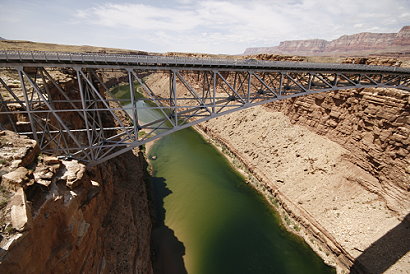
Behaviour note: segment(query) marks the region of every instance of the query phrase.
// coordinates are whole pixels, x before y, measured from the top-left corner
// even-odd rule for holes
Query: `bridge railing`
[[[215,67],[234,67],[253,68],[274,69],[301,70],[310,70],[314,69],[318,70],[335,71],[368,72],[373,72],[377,73],[381,72],[400,73],[410,74],[410,69],[408,68],[377,66],[353,64],[318,63],[298,62],[265,61],[252,59],[243,59],[245,60],[214,58],[209,57],[203,58],[172,56],[136,55],[114,54],[90,53],[55,52],[35,51],[3,51],[0,51],[0,64],[5,63],[69,63],[92,64],[142,65],[155,66],[188,66],[192,67],[196,66]]]

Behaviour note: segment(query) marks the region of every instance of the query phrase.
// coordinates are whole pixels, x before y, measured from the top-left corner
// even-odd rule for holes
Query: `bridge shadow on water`
[[[366,249],[355,261],[351,269],[351,273],[369,273],[376,274],[385,272],[390,267],[393,265],[408,252],[410,251],[410,212],[400,224],[396,226]]]
[[[173,192],[167,188],[164,177],[151,177],[151,192],[154,211],[154,221],[152,234],[153,264],[155,274],[185,274],[188,272],[185,268],[183,257],[185,254],[185,246],[177,238],[173,230],[166,226],[165,221],[165,216],[166,210],[164,206],[164,198]]]

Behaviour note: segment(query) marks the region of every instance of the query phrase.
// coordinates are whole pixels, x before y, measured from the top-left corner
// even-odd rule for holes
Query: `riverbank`
[[[193,127],[199,133],[225,156],[231,165],[247,179],[247,183],[260,193],[265,199],[275,210],[279,215],[281,219],[281,225],[288,231],[301,237],[312,249],[317,254],[322,258],[325,263],[336,268],[338,273],[348,273],[348,268],[347,266],[349,258],[342,260],[335,255],[342,253],[336,249],[341,248],[339,244],[306,212],[297,207],[292,201],[276,188],[270,185],[269,181],[263,173],[256,171],[254,165],[245,160],[235,148],[226,140],[206,130],[206,128],[200,124]]]
[[[237,165],[242,166],[260,181],[254,185],[270,203],[282,210],[284,224],[294,232],[298,234],[328,263],[337,267],[339,273],[346,272],[353,265],[357,264],[357,258],[365,256],[371,251],[372,257],[367,259],[368,268],[380,261],[379,266],[391,273],[408,270],[408,254],[397,262],[386,258],[393,255],[384,255],[384,251],[373,249],[379,245],[375,241],[388,235],[403,223],[379,196],[369,191],[358,182],[373,182],[374,178],[349,161],[349,152],[326,138],[317,135],[300,126],[292,125],[287,117],[280,113],[267,110],[262,106],[222,117],[200,124],[204,134],[224,147],[225,154],[233,154]],[[402,248],[389,249],[389,254],[397,254]],[[388,269],[383,264],[388,262],[396,263]],[[391,245],[398,244],[399,237],[392,239]]]
[[[333,273],[332,269],[324,264],[322,260],[299,238],[285,231],[280,225],[279,217],[260,194],[252,187],[246,184],[245,177],[228,163],[228,159],[198,133],[192,129],[185,129],[159,139],[146,153],[151,160],[153,181],[152,186],[158,194],[154,198],[162,218],[155,223],[162,224],[163,228],[155,227],[156,238],[161,240],[163,234],[173,241],[165,247],[154,240],[154,252],[158,266],[154,265],[155,269],[171,269],[176,260],[169,260],[169,256],[176,257],[178,262],[182,258],[188,273],[270,273],[277,271],[284,273]],[[157,156],[156,160],[151,159],[153,155]]]

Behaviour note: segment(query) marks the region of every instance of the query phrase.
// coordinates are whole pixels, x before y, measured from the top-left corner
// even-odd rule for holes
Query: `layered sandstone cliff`
[[[2,197],[1,214],[0,273],[151,273],[150,252],[150,240],[151,224],[143,171],[144,161],[142,155],[137,156],[129,153],[93,168],[88,168],[74,160],[70,161],[60,160],[54,157],[40,155],[36,142],[8,131],[1,131],[0,164]]]
[[[370,191],[376,193],[386,201],[387,205],[401,216],[407,214],[410,207],[409,193],[410,187],[410,158],[409,153],[410,135],[410,122],[408,118],[410,114],[410,96],[408,92],[392,89],[359,89],[320,94],[298,98],[279,103],[270,104],[269,108],[285,113],[293,122],[307,127],[311,130],[340,144],[351,152],[350,161],[359,166],[371,174],[378,180],[373,183],[364,181],[358,181]]]
[[[366,54],[373,54],[377,52],[382,52],[387,53],[392,52],[399,53],[410,52],[410,26],[405,26],[397,33],[371,33],[367,32],[350,35],[344,35],[334,40],[330,41],[319,39],[286,41],[282,42],[277,46],[273,47],[249,48],[245,50],[244,55],[250,55],[264,53],[284,54],[305,55],[309,56],[314,55],[337,55]]]

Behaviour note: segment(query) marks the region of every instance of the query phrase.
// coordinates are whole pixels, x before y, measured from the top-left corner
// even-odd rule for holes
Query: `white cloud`
[[[193,0],[176,0],[177,3],[182,4],[190,4],[194,2]]]
[[[336,1],[322,0],[162,0],[155,1],[141,0],[132,0],[104,2],[97,0],[84,1],[80,0],[48,2],[44,0],[37,0],[22,14],[15,12],[21,4],[21,0],[2,0],[8,2],[0,10],[0,31],[4,36],[54,42],[65,42],[137,49],[152,51],[187,51],[221,53],[241,53],[246,47],[257,46],[273,46],[284,40],[319,38],[330,40],[346,34],[368,31],[395,32],[410,22],[410,0],[340,0]],[[34,32],[33,29],[42,30]],[[9,22],[12,17],[14,22]]]
[[[92,8],[85,11],[81,10],[77,12],[77,17],[87,19],[89,23],[93,23],[109,27],[127,27],[138,30],[160,30],[183,31],[189,30],[195,27],[198,23],[195,17],[195,12],[186,10],[181,10],[165,8],[161,8],[153,6],[141,4],[107,4]],[[189,18],[189,23],[185,20]]]
[[[223,1],[207,0],[203,1],[183,0],[175,0],[180,4],[189,4],[189,10],[186,6],[162,7],[144,4],[106,4],[77,12],[77,17],[90,23],[113,28],[121,28],[125,27],[136,31],[143,39],[169,46],[170,50],[209,51],[215,52],[219,50],[234,51],[249,45],[258,46],[274,45],[281,40],[290,39],[322,38],[333,39],[345,33],[351,33],[378,29],[382,31],[397,23],[397,16],[393,16],[397,10],[402,14],[403,5],[410,6],[403,0],[380,0],[376,2],[368,0],[364,1],[348,0],[341,1],[315,0],[293,1],[270,1],[266,0],[246,1]],[[377,26],[377,22],[382,22],[384,26]]]

